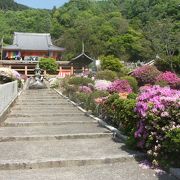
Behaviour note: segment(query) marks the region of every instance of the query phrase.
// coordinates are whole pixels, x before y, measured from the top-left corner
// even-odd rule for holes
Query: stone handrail
[[[1,116],[6,109],[14,100],[17,97],[18,93],[18,85],[17,81],[15,81],[8,83],[4,84],[0,84],[0,118]]]

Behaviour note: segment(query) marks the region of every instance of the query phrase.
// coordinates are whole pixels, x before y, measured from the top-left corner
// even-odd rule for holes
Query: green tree
[[[166,19],[162,21],[157,21],[148,23],[146,27],[145,32],[146,38],[150,41],[151,45],[152,48],[157,55],[160,56],[160,59],[168,59],[170,66],[172,71],[174,71],[173,64],[173,56],[179,54],[180,50],[180,33],[178,28],[177,30],[177,24],[176,24],[169,19]]]
[[[112,55],[107,55],[109,56],[101,56],[100,58],[101,62],[101,66],[102,70],[109,70],[117,72],[120,72],[123,66],[123,65],[120,61],[119,59]]]
[[[14,2],[14,0],[0,0],[0,9],[5,10],[16,10],[14,11],[20,10],[24,10],[30,8],[26,6],[18,3]]]
[[[56,73],[57,71],[58,66],[57,65],[56,60],[51,58],[43,58],[39,61],[39,65],[41,69],[45,70],[49,73]]]

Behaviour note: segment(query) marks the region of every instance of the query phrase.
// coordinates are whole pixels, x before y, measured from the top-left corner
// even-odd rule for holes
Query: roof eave
[[[82,53],[76,57],[71,60],[72,61],[76,60],[77,59],[84,55],[85,57],[89,59],[93,62],[95,60],[91,58],[83,52],[84,53]]]

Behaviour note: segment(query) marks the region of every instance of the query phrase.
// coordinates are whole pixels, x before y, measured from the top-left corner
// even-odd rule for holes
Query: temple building
[[[84,51],[84,43],[81,54],[74,58],[68,61],[62,61],[61,57],[63,52],[65,51],[65,49],[60,47],[58,47],[52,44],[51,37],[49,33],[27,33],[15,32],[14,35],[13,44],[11,45],[6,46],[2,48],[3,53],[3,60],[0,60],[0,67],[8,67],[16,70],[21,74],[23,74],[27,76],[33,76],[35,67],[38,62],[42,57],[47,58],[49,57],[55,59],[58,65],[57,75],[64,77],[66,75],[78,74],[87,72],[89,70],[88,65],[94,61],[94,60],[87,55]],[[44,73],[46,73],[45,70]]]
[[[64,48],[58,47],[52,44],[51,37],[49,33],[29,33],[15,32],[14,35],[13,44],[8,46],[3,47],[3,59],[11,60],[15,59],[14,60],[38,60],[38,58],[45,57],[49,57],[53,58],[57,60],[61,59],[61,54],[64,50]]]

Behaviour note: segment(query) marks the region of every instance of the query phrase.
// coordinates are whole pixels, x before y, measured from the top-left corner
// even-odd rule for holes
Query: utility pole
[[[1,61],[3,58],[3,36],[1,39]]]

